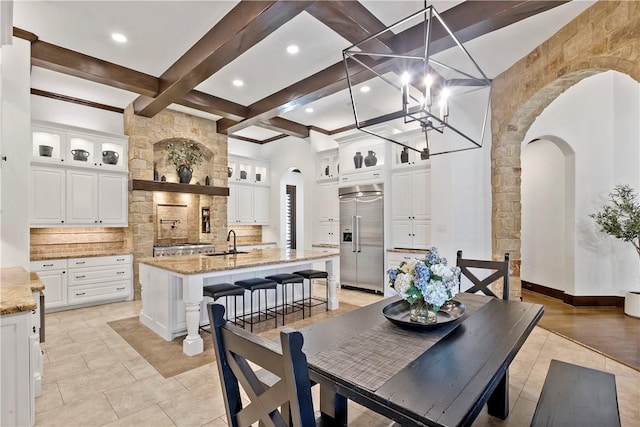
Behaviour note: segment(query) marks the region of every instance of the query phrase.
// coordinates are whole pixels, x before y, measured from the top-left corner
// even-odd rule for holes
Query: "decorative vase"
[[[408,163],[409,154],[408,151],[408,147],[404,147],[400,155],[400,159],[401,163]]]
[[[231,178],[233,173],[233,168],[229,167],[227,168],[228,170],[228,178]]]
[[[428,160],[430,157],[430,153],[428,148],[424,148],[420,154],[421,161],[422,160]]]
[[[362,152],[356,152],[356,154],[354,156],[354,164],[356,169],[358,169],[362,167],[363,161],[363,157],[361,153]]]
[[[410,321],[418,323],[437,323],[437,312],[434,306],[425,302],[424,299],[420,298],[412,303],[410,303]]]
[[[365,157],[364,162],[365,166],[370,167],[368,166],[373,166],[377,164],[377,160],[376,153],[373,151],[369,150],[368,153],[369,154]]]
[[[177,170],[178,175],[179,179],[179,183],[182,183],[187,184],[191,182],[193,170],[190,167],[185,165],[181,165]]]
[[[205,178],[205,185],[209,186],[210,184],[210,177],[207,175]]]
[[[640,318],[640,292],[629,291],[625,293],[624,308],[624,313],[629,316]]]

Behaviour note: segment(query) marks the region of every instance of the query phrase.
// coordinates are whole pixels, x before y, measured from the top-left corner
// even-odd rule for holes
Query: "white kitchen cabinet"
[[[66,181],[66,224],[90,225],[98,223],[98,175],[96,172],[79,169],[67,170]]]
[[[128,226],[128,201],[127,174],[115,172],[112,173],[85,169],[31,165],[32,180],[31,227],[37,227],[66,225],[71,226],[81,225],[86,226]]]
[[[30,265],[31,271],[36,272],[45,285],[45,308],[47,312],[74,308],[79,305],[84,305],[130,299],[133,294],[133,280],[132,255],[121,255],[36,261],[32,261]]]
[[[253,184],[268,186],[270,183],[269,169],[268,162],[259,159],[230,155],[228,157],[228,166],[230,174],[228,178],[229,182]]]
[[[126,136],[114,135],[82,128],[46,122],[34,121],[32,125],[32,161],[40,163],[55,163],[87,168],[107,170],[124,171],[128,170],[128,145]]]
[[[133,294],[133,271],[131,254],[114,256],[79,258],[68,259],[69,271],[67,289],[67,296],[68,306],[91,303],[104,302],[115,300],[130,299]]]
[[[325,150],[327,151],[318,152],[317,157],[317,168],[316,175],[318,182],[327,181],[337,181],[339,174],[339,158],[338,149]]]
[[[317,235],[316,242],[320,244],[339,244],[339,206],[338,185],[337,181],[333,182],[327,182],[318,184],[317,189],[317,205],[318,209],[317,228]]]
[[[42,166],[31,166],[30,217],[30,223],[35,226],[42,225],[60,225],[65,223],[66,217],[65,208],[66,210],[65,170],[61,168]]]
[[[30,271],[37,272],[38,276],[45,286],[44,292],[45,300],[45,307],[41,309],[49,310],[67,306],[67,259],[58,260],[32,261],[30,264]]]
[[[0,394],[1,398],[0,407],[0,426],[30,426],[34,424],[35,405],[32,387],[33,382],[31,376],[31,353],[32,349],[30,335],[32,328],[32,311],[26,311],[0,316],[0,346],[2,350],[2,358],[0,358]]]
[[[426,249],[430,248],[430,225],[431,221],[430,210],[430,168],[415,168],[400,172],[395,172],[392,176],[391,190],[392,246],[396,248],[405,248]]]
[[[250,185],[229,185],[230,192],[227,203],[228,221],[228,225],[239,224],[254,224],[263,225],[269,223],[270,195],[270,187],[261,187]]]
[[[98,220],[100,225],[115,226],[128,226],[128,184],[127,175],[101,172],[98,177],[98,186],[97,190],[98,198]]]

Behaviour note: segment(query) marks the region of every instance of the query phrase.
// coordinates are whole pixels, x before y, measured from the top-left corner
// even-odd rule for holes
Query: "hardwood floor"
[[[545,306],[545,312],[538,326],[580,343],[628,366],[640,371],[640,319],[624,315],[622,308],[614,307],[575,307],[564,303],[557,299],[529,291],[523,289],[522,293],[524,301],[542,304]]]

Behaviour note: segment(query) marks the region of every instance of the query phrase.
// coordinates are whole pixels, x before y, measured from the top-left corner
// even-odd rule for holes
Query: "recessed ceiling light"
[[[245,84],[244,83],[243,81],[239,79],[234,79],[236,80],[233,80],[232,84],[237,87],[241,87]]]
[[[288,53],[294,55],[292,54],[297,54],[299,51],[299,47],[296,45],[290,45],[286,48]]]
[[[368,86],[362,86],[360,89],[360,90],[362,93],[366,93],[370,91],[370,87]]]
[[[314,110],[313,108],[309,107],[308,107],[304,110],[308,113],[312,113]]]
[[[112,33],[111,36],[112,40],[113,40],[119,43],[126,43],[127,41],[127,37],[122,34],[118,33]]]

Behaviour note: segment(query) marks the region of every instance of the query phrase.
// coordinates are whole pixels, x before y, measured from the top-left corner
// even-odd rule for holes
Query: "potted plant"
[[[614,237],[626,242],[630,242],[634,247],[640,259],[640,203],[636,194],[630,186],[626,185],[617,185],[612,193],[609,194],[609,202],[603,206],[601,210],[595,213],[590,215],[600,227],[602,231]],[[640,317],[640,292],[636,291],[630,291],[625,293],[625,313],[635,317]]]
[[[168,160],[175,165],[177,173],[179,178],[179,182],[188,184],[191,180],[193,172],[192,166],[196,166],[202,163],[204,154],[200,146],[197,142],[190,139],[182,138],[174,138],[167,144],[168,156]]]

